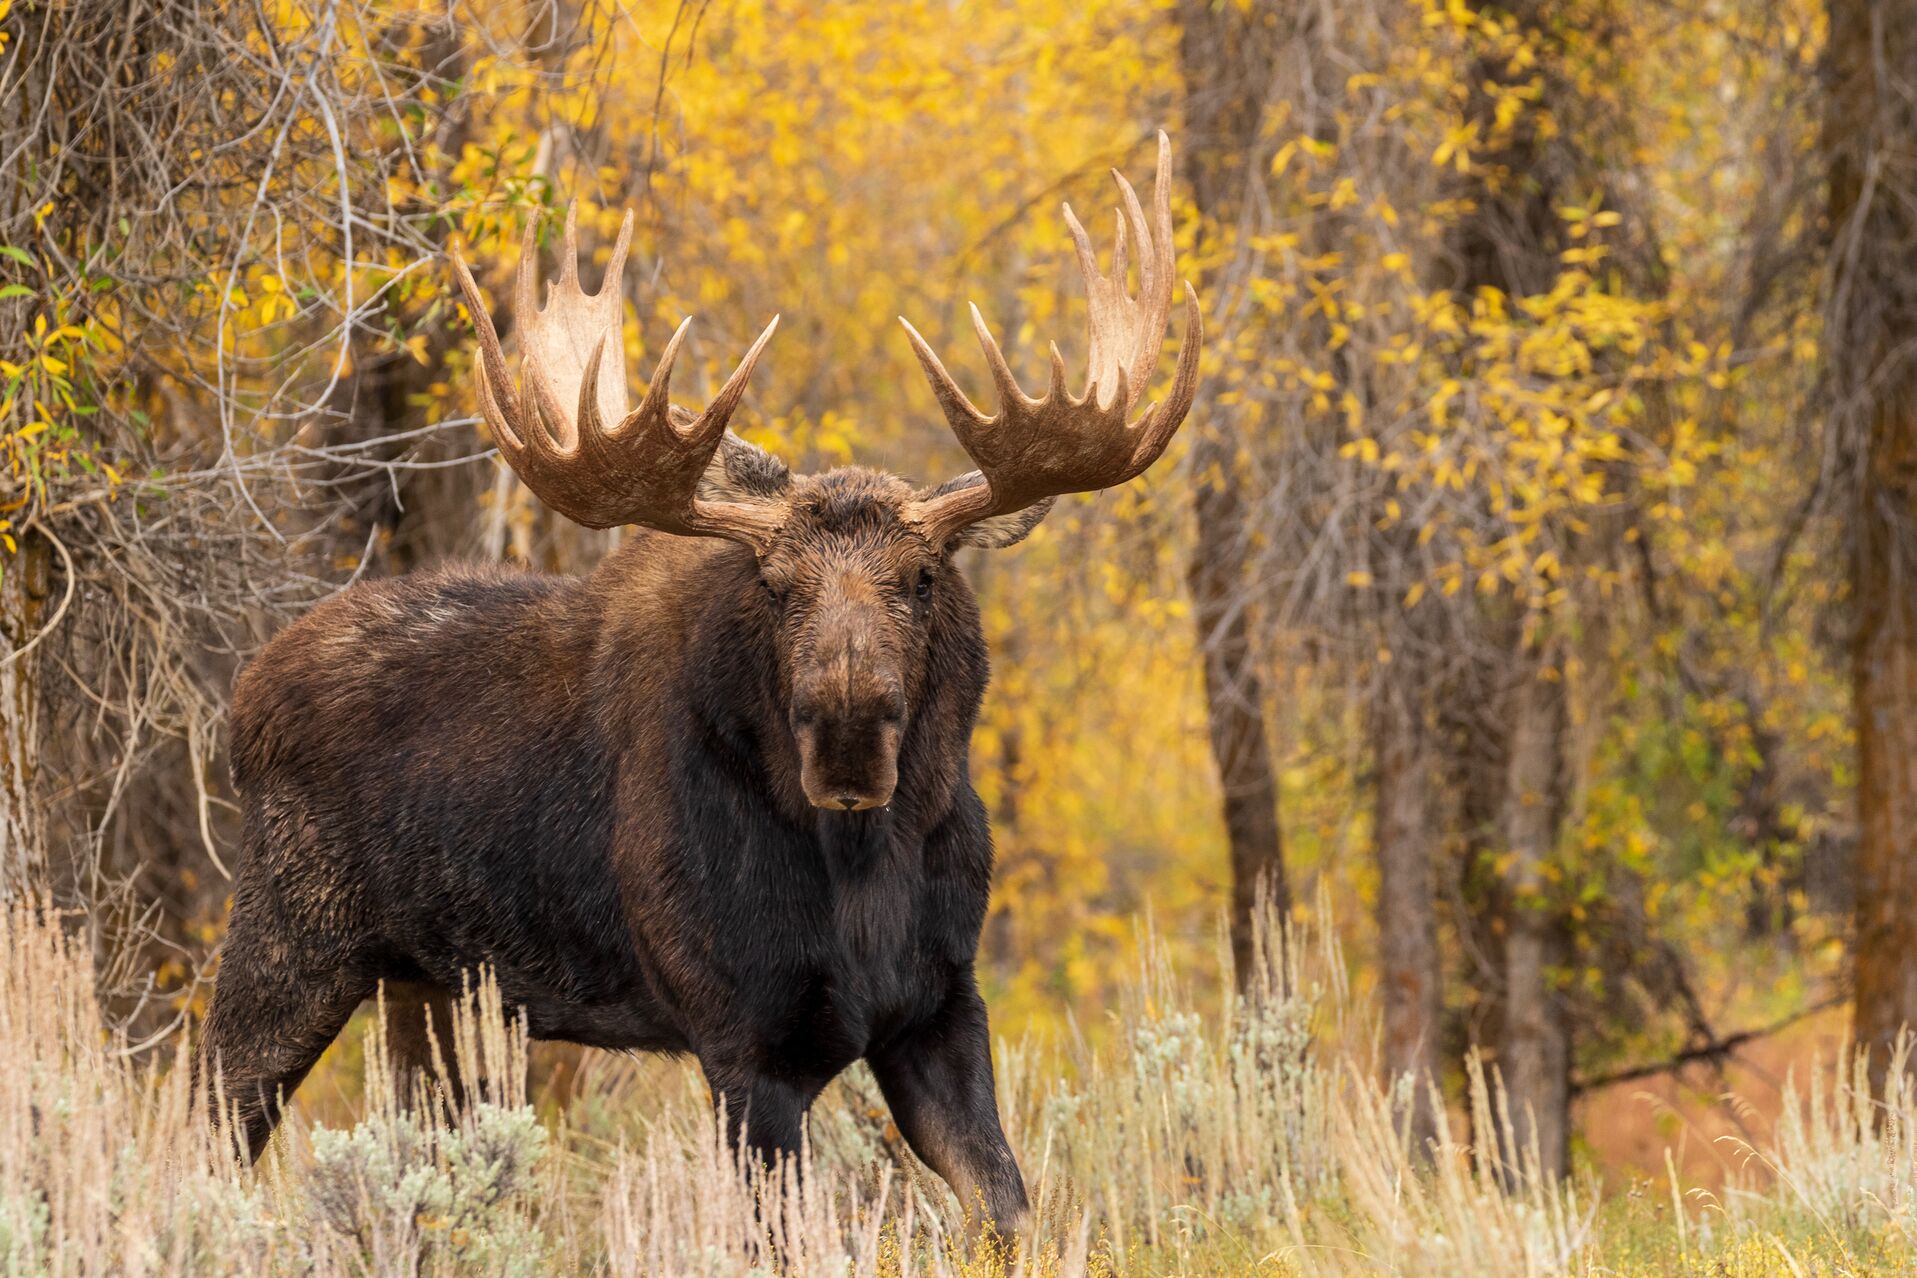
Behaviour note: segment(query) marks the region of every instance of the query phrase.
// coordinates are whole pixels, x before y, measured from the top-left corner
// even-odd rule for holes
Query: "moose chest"
[[[689,1046],[703,1053],[715,1045],[754,1056],[786,1075],[828,1077],[884,1041],[931,1015],[946,996],[954,969],[949,957],[963,939],[954,936],[928,871],[925,840],[893,830],[884,814],[825,814],[816,833],[785,828],[748,833],[723,849],[708,840],[686,849],[686,873],[678,877],[681,897],[659,911],[696,924],[682,942],[654,952],[653,970],[673,987],[664,991],[683,1019]]]

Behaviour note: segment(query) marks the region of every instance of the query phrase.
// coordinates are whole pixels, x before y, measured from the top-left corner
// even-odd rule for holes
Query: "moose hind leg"
[[[413,981],[388,981],[384,988],[385,1036],[402,1102],[411,1103],[418,1081],[430,1087],[443,1081],[449,1089],[448,1103],[456,1109],[465,1104],[464,1085],[460,1076],[453,1031],[453,993],[445,986]]]
[[[248,1160],[256,1160],[279,1122],[281,1101],[294,1090],[345,1025],[359,1003],[374,991],[374,982],[356,962],[317,963],[313,954],[300,954],[299,938],[271,934],[236,904],[201,1045],[201,1066],[210,1079],[217,1070],[223,1104],[240,1119]]]

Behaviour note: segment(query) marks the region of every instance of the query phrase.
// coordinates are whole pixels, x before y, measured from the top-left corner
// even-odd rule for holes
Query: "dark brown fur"
[[[206,1043],[257,1153],[277,1121],[278,1105],[381,979],[456,988],[466,972],[487,965],[535,1035],[604,1047],[694,1053],[743,1136],[764,1154],[795,1152],[806,1107],[839,1070],[867,1058],[913,1148],[1006,1235],[1024,1218],[1026,1191],[997,1119],[986,1019],[972,969],[993,863],[987,819],[967,776],[967,749],[988,673],[975,601],[949,555],[898,518],[913,491],[893,477],[855,470],[788,481],[781,472],[734,477],[781,486],[793,503],[785,530],[763,556],[732,543],[642,533],[585,579],[463,568],[356,586],[286,629],[242,673],[234,694],[231,759],[246,813],[245,848]],[[1010,544],[1042,516],[1043,508],[969,531],[973,544]]]

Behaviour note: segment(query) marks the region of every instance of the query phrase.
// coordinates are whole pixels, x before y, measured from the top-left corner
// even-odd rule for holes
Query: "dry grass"
[[[70,939],[75,921],[14,905],[0,924],[0,1258],[4,1274],[112,1275],[809,1275],[1390,1274],[1881,1274],[1917,1265],[1917,1101],[1905,1087],[1873,1109],[1861,1065],[1840,1069],[1837,1084],[1794,1088],[1772,1148],[1738,1150],[1745,1174],[1719,1194],[1689,1193],[1677,1183],[1600,1200],[1593,1185],[1540,1182],[1525,1151],[1477,1146],[1459,1130],[1498,1131],[1496,1086],[1476,1070],[1468,1104],[1426,1158],[1415,1157],[1394,1125],[1403,1097],[1376,1087],[1356,1050],[1371,1023],[1341,985],[1336,953],[1302,944],[1268,958],[1263,996],[1205,1016],[1161,958],[1149,958],[1102,1042],[1001,1053],[1006,1118],[1034,1188],[1036,1225],[1015,1260],[965,1253],[954,1200],[899,1149],[868,1077],[853,1070],[816,1110],[805,1174],[742,1174],[718,1137],[695,1073],[684,1066],[595,1056],[572,1082],[569,1104],[542,1114],[524,1095],[526,1044],[488,989],[478,992],[445,1052],[477,1087],[464,1111],[452,1114],[422,1082],[409,1091],[387,1071],[376,1017],[365,1055],[365,1096],[353,1121],[332,1127],[295,1113],[259,1169],[241,1170],[190,1089],[182,1046],[163,1057],[124,1051],[97,1012],[91,958]]]

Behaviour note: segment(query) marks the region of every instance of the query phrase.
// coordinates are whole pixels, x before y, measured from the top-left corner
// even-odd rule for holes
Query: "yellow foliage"
[[[343,240],[339,226],[254,217],[257,193],[340,191],[327,165],[235,181],[187,224],[233,237],[233,270],[185,282],[168,315],[199,338],[137,389],[124,363],[132,295],[92,286],[0,301],[32,313],[18,346],[0,352],[0,470],[10,478],[0,544],[11,547],[25,507],[120,490],[125,469],[87,424],[101,404],[194,415],[209,384],[253,408],[282,380],[319,382],[385,355],[429,365],[428,420],[472,416],[469,331],[432,248],[458,240],[494,298],[504,297],[524,227],[578,200],[582,239],[602,264],[625,209],[637,212],[627,364],[640,379],[682,317],[698,316],[674,390],[700,400],[772,313],[785,318],[738,424],[807,469],[863,462],[935,480],[964,468],[895,322],[906,314],[972,386],[983,384],[963,305],[977,299],[1021,374],[1037,373],[1047,339],[1082,357],[1082,302],[1058,204],[1094,211],[1110,204],[1109,166],[1140,174],[1157,127],[1179,131],[1184,91],[1171,0],[823,5],[793,0],[579,7],[579,31],[553,37],[547,4],[458,6],[453,49],[439,48],[443,4],[381,0],[344,12],[275,0],[251,53],[329,28],[339,84],[375,94],[400,70],[420,74],[403,110],[362,122],[300,110],[290,134],[379,162],[377,199],[408,232]],[[1448,607],[1505,607],[1569,626],[1610,616],[1637,564],[1591,551],[1614,521],[1682,599],[1665,627],[1718,626],[1724,667],[1754,669],[1781,731],[1827,772],[1843,769],[1844,730],[1807,620],[1770,629],[1750,586],[1762,539],[1745,512],[1788,506],[1796,476],[1782,418],[1818,359],[1814,305],[1750,334],[1731,312],[1732,242],[1763,181],[1750,131],[1781,112],[1762,66],[1813,66],[1823,37],[1821,9],[1795,0],[1772,22],[1753,5],[1680,9],[1655,22],[1621,0],[1568,0],[1548,36],[1468,0],[1384,0],[1345,32],[1320,119],[1296,101],[1271,105],[1265,225],[1205,226],[1181,195],[1177,207],[1183,269],[1204,282],[1254,260],[1211,323],[1206,413],[1253,424],[1243,465],[1259,480],[1297,439],[1325,439],[1337,494],[1355,493],[1352,546],[1377,533],[1409,543],[1401,572],[1356,555],[1322,568],[1333,617],[1360,606],[1425,617]],[[1121,918],[1153,908],[1171,945],[1198,959],[1229,880],[1184,577],[1187,476],[1177,447],[1150,477],[1120,492],[1068,502],[1017,552],[971,564],[996,662],[973,767],[997,829],[1002,873],[985,942],[996,1015],[1007,1028],[1107,998],[1135,940]],[[1277,670],[1283,821],[1293,877],[1362,884],[1363,785],[1349,690],[1330,688],[1275,625],[1262,656]],[[1556,266],[1523,289],[1462,279],[1450,266],[1481,198],[1522,186],[1518,142],[1600,133],[1645,187],[1564,191],[1551,214]],[[1628,774],[1645,742],[1633,722],[1606,731],[1578,838],[1638,865],[1667,849]],[[1619,663],[1668,661],[1682,641],[1643,620],[1616,640]],[[1366,668],[1405,663],[1405,649],[1368,634],[1350,649]],[[0,246],[25,279],[54,279],[41,245]],[[1702,911],[1703,894],[1691,883],[1660,894],[1658,909]],[[353,342],[312,340],[376,298]],[[1628,238],[1650,223],[1663,238],[1653,253]],[[1740,413],[1766,425],[1730,438]],[[1560,115],[1569,99],[1598,121]]]

